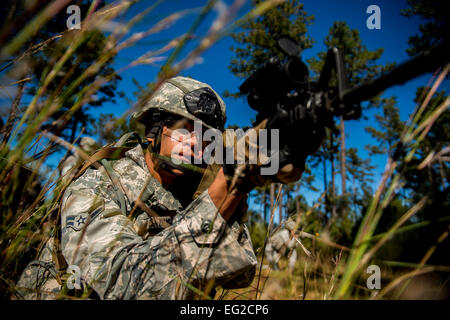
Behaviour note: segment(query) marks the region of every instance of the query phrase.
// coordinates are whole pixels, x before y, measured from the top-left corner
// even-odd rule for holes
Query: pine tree
[[[417,16],[426,21],[426,23],[419,25],[419,29],[420,33],[410,37],[408,42],[410,46],[407,51],[408,54],[412,56],[416,55],[433,47],[445,41],[449,41],[448,7],[447,1],[443,0],[407,0],[410,7],[401,11],[402,14],[408,17]]]
[[[406,184],[404,188],[414,191],[412,199],[414,202],[426,195],[435,201],[443,196],[447,199],[440,205],[444,205],[450,201],[449,196],[448,176],[450,175],[450,171],[447,164],[450,158],[446,157],[448,146],[450,139],[450,132],[448,126],[450,118],[450,112],[448,109],[436,119],[436,120],[425,138],[417,142],[418,148],[416,155],[409,163],[403,163],[399,169],[405,177]],[[448,94],[443,90],[436,93],[430,101],[427,107],[428,111],[423,114],[422,118],[429,117],[430,114],[448,98]],[[415,102],[419,102],[423,95],[424,87],[419,87],[416,92]],[[435,155],[422,170],[417,167],[431,154]]]
[[[374,137],[378,145],[370,147],[370,151],[375,154],[379,154],[388,152],[392,154],[397,153],[399,154],[396,172],[400,174],[403,185],[401,192],[397,195],[397,199],[403,203],[406,207],[410,207],[425,197],[429,198],[427,204],[420,210],[410,222],[425,222],[430,223],[425,228],[421,228],[419,232],[411,232],[396,239],[393,243],[400,239],[403,243],[408,243],[408,247],[398,251],[399,256],[394,259],[413,261],[418,261],[429,248],[435,244],[436,238],[448,229],[448,223],[439,223],[440,219],[448,217],[450,205],[450,188],[448,184],[448,177],[450,173],[448,166],[448,158],[445,151],[450,140],[448,125],[450,118],[450,113],[448,109],[436,119],[427,135],[422,139],[415,140],[406,146],[398,143],[404,126],[400,119],[398,109],[395,105],[395,98],[388,98],[383,106],[382,114],[375,117],[378,128],[367,128],[368,132]],[[420,118],[425,119],[449,97],[445,91],[440,91],[435,94],[428,104],[426,110]],[[439,245],[438,249],[431,259],[438,263],[450,263],[447,252],[450,246],[448,239]],[[407,162],[403,160],[413,144],[417,149],[413,158]],[[425,88],[417,88],[415,102],[422,102]],[[385,218],[385,225],[392,224],[393,219]],[[424,161],[431,153],[432,157],[423,165]]]
[[[288,35],[300,43],[303,49],[310,48],[313,42],[312,38],[307,35],[307,27],[312,24],[314,17],[306,13],[303,7],[303,4],[296,0],[287,1],[267,11],[262,15],[256,19],[249,22],[242,26],[243,31],[232,34],[232,37],[237,43],[230,48],[236,55],[230,62],[229,68],[233,74],[239,78],[247,78],[273,56],[283,61],[285,58],[278,48],[276,42],[278,37],[282,35]],[[267,222],[267,209],[270,208],[270,212],[272,212],[276,195],[275,192],[275,185],[271,183],[270,187],[264,188],[257,188],[258,198],[262,201],[264,209],[263,210],[264,221]],[[232,93],[225,91],[223,95],[226,96],[239,97],[240,93]],[[262,2],[259,0],[252,0],[252,5],[255,6]],[[282,209],[280,206],[280,219],[282,215]]]
[[[401,163],[398,169],[402,174],[405,182],[404,189],[404,197],[409,196],[406,200],[412,203],[416,203],[426,195],[429,199],[427,205],[416,215],[419,220],[432,222],[428,227],[421,229],[420,236],[418,232],[412,232],[407,239],[409,249],[402,252],[407,259],[415,261],[422,257],[423,253],[432,246],[436,245],[436,236],[448,234],[448,223],[439,223],[440,219],[447,217],[450,210],[450,189],[448,183],[448,177],[450,173],[448,166],[449,157],[447,155],[449,136],[448,124],[450,119],[450,113],[448,109],[436,119],[425,138],[415,142],[419,144],[414,158],[407,163]],[[444,43],[449,44],[447,0],[408,0],[410,8],[402,10],[402,14],[409,17],[415,16],[426,22],[419,25],[419,33],[409,38],[410,47],[406,50],[409,55],[413,56],[428,50],[432,47]],[[443,264],[450,264],[449,254],[450,242],[448,238],[442,239],[428,263]],[[436,92],[427,106],[428,113],[422,114],[422,118],[429,116],[430,112],[448,98],[448,94],[444,91]],[[422,102],[425,88],[420,87],[416,92],[415,103]],[[432,154],[424,166],[424,160]]]
[[[350,178],[351,197],[350,202],[353,207],[353,211],[357,214],[363,211],[368,205],[373,193],[370,185],[374,182],[372,178],[373,176],[373,169],[375,168],[371,163],[370,158],[366,159],[363,159],[358,156],[356,148],[349,148],[347,151],[347,168]]]
[[[116,142],[124,133],[134,131],[127,123],[126,119],[119,118],[112,114],[100,114],[98,119],[90,119],[91,132],[98,137],[98,143],[102,146],[111,143]]]
[[[107,38],[100,30],[91,30],[82,44],[77,48],[75,52],[62,67],[54,79],[48,86],[38,104],[38,108],[43,107],[42,103],[46,98],[64,100],[60,102],[62,107],[57,111],[43,124],[42,129],[47,129],[67,140],[73,142],[82,125],[85,129],[85,134],[93,134],[88,126],[93,119],[87,110],[99,106],[108,101],[114,102],[114,97],[124,95],[117,91],[117,83],[121,78],[112,69],[113,59],[108,60],[95,74],[89,75],[86,79],[73,88],[69,94],[65,95],[64,90],[68,89],[71,84],[79,76],[104,53]],[[26,95],[34,95],[42,84],[40,81],[45,74],[49,72],[70,45],[78,30],[67,30],[66,22],[68,15],[63,9],[32,37],[20,51],[17,56],[25,55],[20,63],[29,67],[19,78],[28,77],[32,79],[27,85]],[[4,27],[0,35],[0,43],[18,33],[28,21],[22,19],[39,11],[46,5],[45,1],[38,1],[31,6],[34,10],[29,10],[30,4],[8,0],[2,7],[0,11],[0,19],[5,22]],[[95,99],[92,99],[71,115],[66,112],[81,98],[77,96],[81,89],[91,84],[100,77],[111,77],[111,81],[102,86],[96,94]],[[81,0],[75,3],[79,6],[83,19],[92,3],[87,0]],[[47,41],[46,45],[40,46],[30,54],[24,54],[29,48]],[[3,72],[9,72],[15,66],[7,61],[3,66]],[[105,5],[100,2],[99,7]]]
[[[269,186],[265,186],[261,187],[256,187],[254,193],[255,191],[256,197],[256,202],[262,205],[262,218],[264,223],[267,224],[268,210],[270,208],[269,197]]]
[[[269,10],[263,15],[254,20],[242,26],[243,31],[232,34],[232,38],[236,41],[237,45],[231,47],[231,50],[236,54],[230,63],[229,68],[233,74],[239,78],[247,78],[256,70],[272,57],[276,57],[283,61],[285,58],[278,48],[276,42],[278,37],[282,35],[288,35],[300,43],[304,49],[312,47],[313,39],[307,35],[307,27],[312,24],[314,17],[307,15],[303,8],[303,4],[296,0],[287,1]],[[226,92],[223,94],[238,97],[239,93],[232,93]],[[252,5],[254,6],[260,3],[260,0],[252,0]]]
[[[380,102],[382,114],[375,115],[375,119],[379,129],[372,127],[366,127],[365,130],[377,141],[377,145],[367,145],[366,147],[369,151],[371,155],[382,154],[387,154],[392,151],[395,144],[399,141],[401,133],[404,127],[404,123],[401,121],[398,108],[396,105],[396,98],[394,97],[380,99]]]
[[[308,157],[307,162],[311,168],[322,169],[323,183],[323,189],[325,193],[325,197],[323,205],[323,210],[327,219],[327,226],[329,226],[336,217],[337,210],[336,206],[337,202],[335,179],[336,181],[335,159],[335,155],[339,149],[336,138],[339,129],[335,125],[335,127],[326,131],[326,136],[319,149],[316,153]],[[329,177],[327,168],[330,164],[330,170],[331,180],[327,181]]]
[[[338,47],[342,53],[347,73],[348,86],[354,86],[377,76],[388,69],[392,68],[392,64],[384,66],[376,63],[383,53],[383,48],[371,51],[367,49],[359,36],[359,30],[351,30],[345,22],[335,22],[330,29],[328,34],[324,41],[326,48]],[[345,196],[347,191],[346,186],[347,175],[346,160],[345,128],[345,122],[341,116],[339,129],[340,141],[340,154],[339,158],[341,178],[341,196]],[[322,51],[315,57],[308,60],[310,68],[313,72],[313,77],[318,77],[326,60],[327,51]],[[331,155],[327,158],[330,159],[332,171],[332,197],[335,197],[335,188],[334,179],[335,175],[334,160],[334,155]],[[330,86],[336,86],[336,77],[332,77]],[[374,105],[376,99],[374,97],[368,107]],[[334,204],[332,207],[333,212],[332,217],[336,215]],[[334,142],[330,144],[333,149],[328,151],[334,152]]]

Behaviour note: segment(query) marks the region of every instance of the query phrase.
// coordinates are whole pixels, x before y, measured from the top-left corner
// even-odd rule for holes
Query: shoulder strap
[[[130,150],[135,147],[142,142],[140,137],[137,132],[129,132],[121,137],[115,144],[107,146],[101,149],[95,153],[84,163],[82,167],[77,173],[74,179],[80,177],[90,166],[94,165],[98,162],[105,159],[116,160],[124,157],[126,152]],[[97,168],[101,165],[97,164]]]
[[[90,166],[95,165],[99,161],[101,164],[101,160],[106,159],[116,160],[122,158],[126,152],[132,149],[132,147],[108,147],[108,146],[101,149],[94,154],[87,160],[85,162],[81,168],[76,174],[74,179],[79,178]],[[101,166],[97,164],[97,168]]]
[[[120,181],[112,167],[110,163],[110,162],[105,159],[102,159],[101,162],[112,182],[114,187],[114,193],[117,201],[118,201],[121,212],[125,215],[127,214],[126,210],[125,193],[125,192]]]
[[[106,159],[115,160],[124,157],[125,153],[135,147],[138,143],[142,143],[140,137],[136,132],[131,132],[122,136],[117,143],[112,146],[107,146],[94,153],[83,165],[72,180],[81,176],[91,165],[96,165],[97,169],[101,165],[97,163],[99,162],[102,164],[113,183],[116,197],[119,203],[122,213],[126,215],[126,208],[124,192],[122,187],[122,191],[118,190],[121,186],[117,176],[112,168],[111,163]],[[62,253],[60,239],[60,230],[56,228],[53,235],[53,258],[57,271],[57,281],[61,286],[68,266],[68,265]],[[58,206],[58,215],[56,225],[61,227],[60,207],[60,203]],[[66,190],[62,190],[61,194],[65,191]]]

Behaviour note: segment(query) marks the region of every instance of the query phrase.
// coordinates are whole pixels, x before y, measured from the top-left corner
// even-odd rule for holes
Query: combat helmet
[[[226,117],[226,105],[219,95],[207,84],[190,78],[178,76],[167,80],[157,89],[149,100],[140,111],[134,113],[131,118],[135,121],[145,125],[146,127],[150,126],[151,129],[146,136],[153,138],[157,135],[162,125],[165,118],[172,116],[183,117],[193,121],[200,121],[204,127],[223,130]]]

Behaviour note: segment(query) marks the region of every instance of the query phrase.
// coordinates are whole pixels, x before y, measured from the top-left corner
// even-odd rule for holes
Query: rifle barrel
[[[450,61],[449,54],[449,50],[448,42],[445,42],[424,53],[397,66],[387,73],[375,79],[366,82],[360,85],[345,91],[343,95],[343,100],[344,104],[348,104],[357,103],[368,100],[372,97],[380,93],[386,89],[395,85],[400,85],[421,75],[427,72],[432,72],[439,67]]]

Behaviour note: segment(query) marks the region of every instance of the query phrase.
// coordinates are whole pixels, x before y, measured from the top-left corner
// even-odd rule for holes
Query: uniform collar
[[[149,173],[148,168],[145,161],[144,155],[144,151],[141,145],[139,143],[136,147],[126,152],[125,156],[130,159],[134,162],[145,172],[147,176],[144,183],[141,183],[140,190],[144,189],[142,194],[141,199],[144,203],[148,203],[152,206],[157,206],[164,210],[175,211],[179,211],[183,209],[181,204],[174,196],[171,192],[166,189]]]

